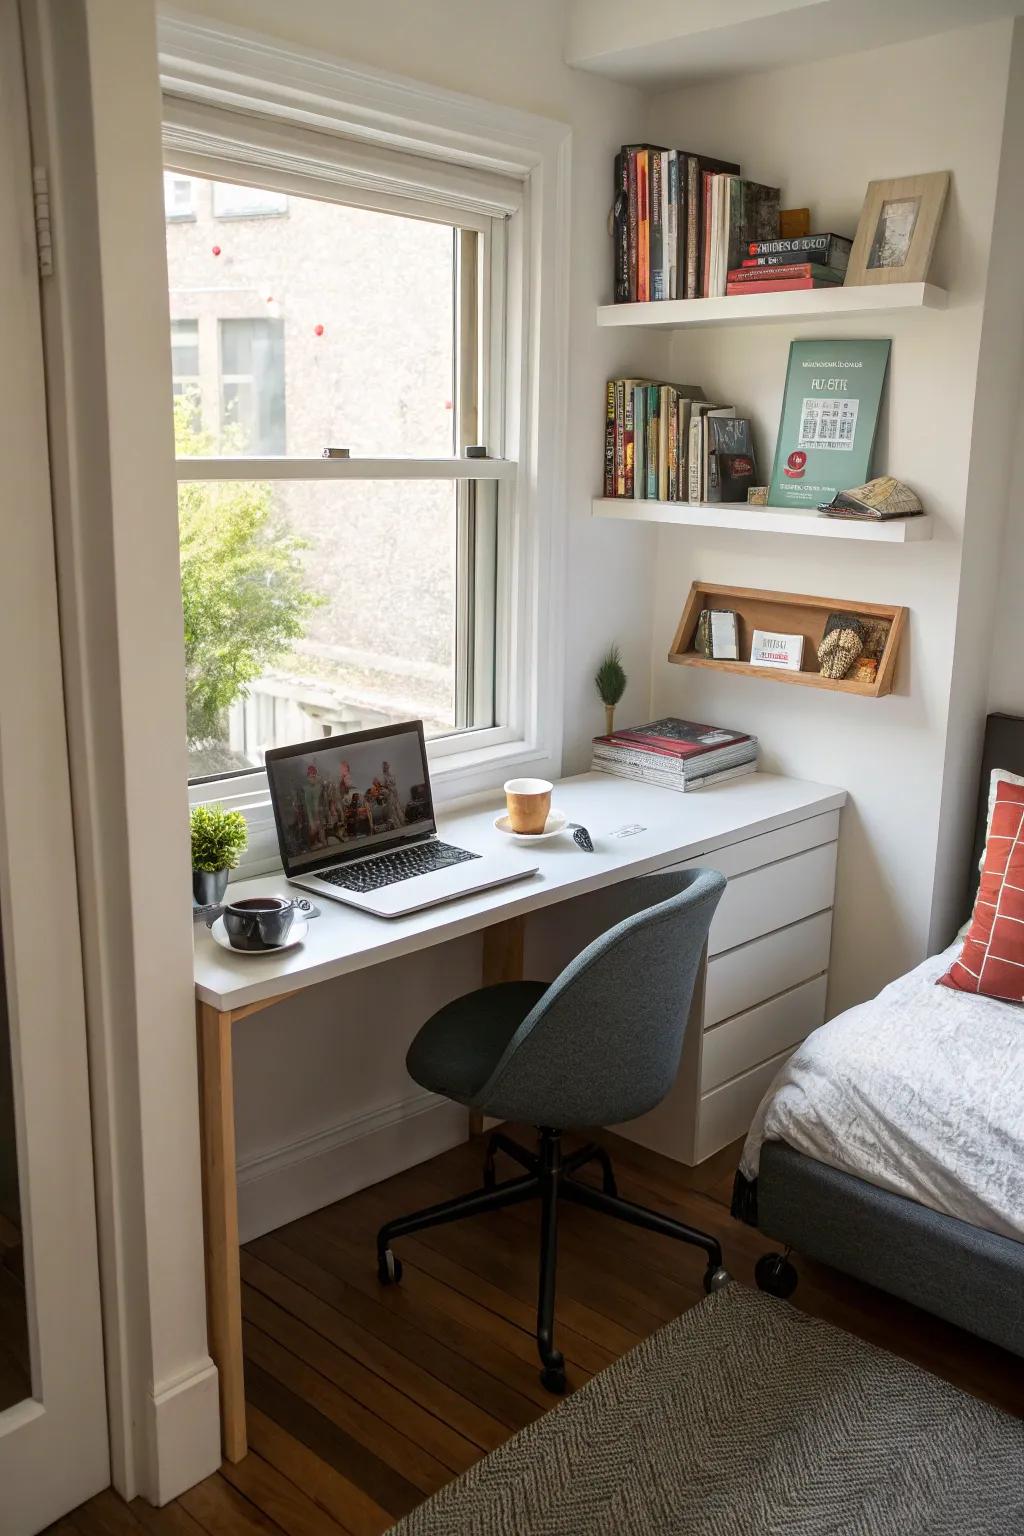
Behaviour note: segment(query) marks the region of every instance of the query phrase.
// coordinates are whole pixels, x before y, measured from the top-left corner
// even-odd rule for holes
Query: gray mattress
[[[779,1142],[767,1142],[762,1149],[756,1192],[757,1225],[766,1235],[912,1303],[1006,1349],[1024,1357],[1024,1245],[937,1212],[827,1166]]]

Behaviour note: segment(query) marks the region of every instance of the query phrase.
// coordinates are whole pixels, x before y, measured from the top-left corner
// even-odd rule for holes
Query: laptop
[[[289,882],[321,897],[342,902],[383,917],[396,917],[535,874],[538,867],[507,856],[486,855],[441,841],[436,831],[422,721],[411,721],[266,751],[265,762],[284,872]]]

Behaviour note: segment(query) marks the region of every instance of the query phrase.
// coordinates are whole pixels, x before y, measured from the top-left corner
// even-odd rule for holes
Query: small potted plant
[[[220,805],[198,805],[192,808],[190,819],[194,901],[201,906],[218,904],[224,896],[230,870],[237,866],[240,855],[247,845],[247,825],[243,815],[236,811],[226,811]]]
[[[606,734],[611,735],[614,729],[614,709],[623,696],[627,682],[627,678],[621,663],[621,654],[618,645],[612,645],[601,662],[595,677],[597,691],[605,707]]]

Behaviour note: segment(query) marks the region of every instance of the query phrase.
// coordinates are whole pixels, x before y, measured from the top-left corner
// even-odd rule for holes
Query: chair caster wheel
[[[705,1273],[703,1281],[705,1292],[709,1294],[722,1289],[731,1282],[731,1275],[724,1267],[718,1266],[713,1268],[709,1267]]]
[[[547,1366],[540,1372],[540,1380],[545,1390],[557,1395],[564,1395],[567,1389],[567,1382],[564,1367],[553,1367]]]
[[[378,1277],[381,1284],[385,1286],[399,1283],[402,1278],[403,1269],[401,1261],[389,1247],[378,1255]]]
[[[795,1268],[783,1254],[773,1252],[763,1255],[755,1264],[755,1282],[760,1290],[781,1299],[787,1299],[794,1291],[798,1282],[798,1274]]]

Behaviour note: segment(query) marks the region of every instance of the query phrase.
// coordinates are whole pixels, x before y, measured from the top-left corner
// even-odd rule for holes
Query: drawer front
[[[709,956],[715,955],[831,907],[834,895],[837,843],[831,842],[729,880],[711,927],[709,941]]]
[[[704,1025],[707,1029],[819,974],[828,969],[832,914],[830,909],[711,958],[708,964],[705,991]]]
[[[795,822],[771,832],[746,838],[666,868],[683,868],[710,867],[718,870],[730,879],[764,865],[793,855],[824,843],[835,842],[839,834],[839,811],[833,811]]]
[[[788,1049],[753,1069],[702,1096],[699,1103],[695,1158],[698,1163],[746,1133],[761,1099],[778,1071],[791,1053]]]
[[[791,1049],[825,1021],[827,979],[823,974],[713,1028],[704,1035],[701,1071],[701,1091],[706,1094],[771,1058],[787,1047]]]

